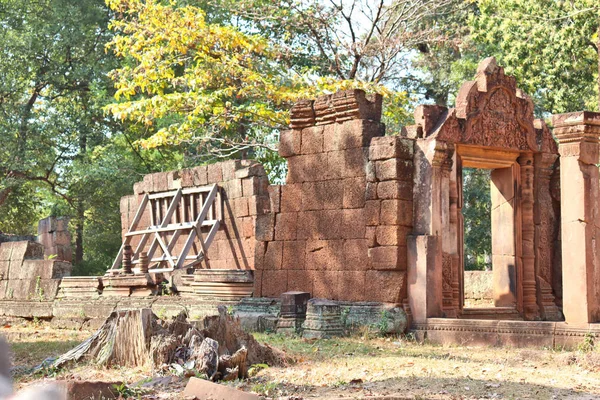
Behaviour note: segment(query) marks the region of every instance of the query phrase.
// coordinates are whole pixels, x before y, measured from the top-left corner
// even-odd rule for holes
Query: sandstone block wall
[[[494,299],[493,286],[493,276],[492,271],[464,271],[464,296],[465,300],[486,300],[490,301]]]
[[[70,275],[72,268],[71,263],[58,260],[44,260],[44,246],[39,243],[28,241],[0,243],[0,299],[31,300],[51,300],[55,297],[62,277]]]
[[[368,98],[362,91],[352,90],[297,104],[292,110],[291,129],[281,134],[280,154],[288,160],[288,172],[286,185],[270,187],[271,212],[260,216],[257,221],[255,260],[255,296],[277,297],[285,291],[296,290],[308,291],[315,297],[351,301],[376,301],[400,303],[406,298],[406,276],[407,258],[406,237],[412,228],[413,141],[405,138],[384,136],[385,128],[381,121],[381,98],[377,96]]]
[[[143,180],[134,185],[134,195],[126,196],[121,199],[120,209],[122,218],[122,234],[124,239],[126,234],[145,193],[157,193],[184,188],[199,187],[216,183],[220,189],[223,208],[223,220],[212,244],[208,250],[211,269],[254,269],[254,235],[256,217],[269,210],[268,179],[262,166],[254,161],[232,160],[178,171],[163,172],[146,175]],[[172,219],[172,223],[182,222],[187,212],[184,208],[193,206],[186,202],[179,207]],[[137,226],[138,231],[153,224],[148,206]],[[182,234],[176,242],[173,254],[180,254],[188,235]],[[199,210],[202,204],[200,197],[196,196],[193,201],[195,209]],[[197,254],[201,250],[198,240],[190,253]],[[132,242],[133,249],[137,246],[141,237],[137,235]],[[166,200],[160,206],[164,215],[168,206]],[[205,235],[208,229],[203,227]],[[157,250],[157,255],[162,254]]]
[[[44,246],[44,256],[49,257],[53,257],[57,260],[72,262],[71,237],[68,228],[69,219],[64,217],[47,217],[47,218],[40,220],[38,226],[38,236],[37,241]]]

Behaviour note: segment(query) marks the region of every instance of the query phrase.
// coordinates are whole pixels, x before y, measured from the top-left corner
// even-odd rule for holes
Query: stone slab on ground
[[[185,398],[194,399],[229,400],[256,400],[260,398],[259,396],[249,393],[241,391],[225,386],[213,383],[209,381],[192,377],[189,381],[183,393]]]
[[[91,400],[110,399],[116,399],[120,397],[116,387],[121,386],[123,382],[86,381],[64,380],[66,381],[57,381],[57,384],[66,391],[66,400],[78,400],[87,399]]]

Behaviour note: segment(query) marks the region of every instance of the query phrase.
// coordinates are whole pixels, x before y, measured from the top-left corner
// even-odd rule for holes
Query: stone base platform
[[[244,298],[252,296],[254,284],[253,271],[247,270],[238,270],[203,269],[195,271],[193,275],[181,275],[181,285],[177,286],[177,290],[181,296],[186,297],[210,298],[217,300],[223,300],[238,301]]]
[[[561,322],[511,321],[431,318],[425,323],[413,323],[411,330],[417,340],[446,345],[477,346],[493,346],[562,348],[571,349],[576,348],[591,336],[597,341],[600,337],[600,323],[590,324],[583,326],[574,326]]]

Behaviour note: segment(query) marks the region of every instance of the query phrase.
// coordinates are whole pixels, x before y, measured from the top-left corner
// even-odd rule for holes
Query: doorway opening
[[[471,166],[463,169],[462,189],[463,203],[462,209],[464,233],[463,250],[464,288],[463,305],[464,309],[481,308],[503,310],[510,313],[515,313],[517,301],[517,280],[516,211],[516,196],[517,168],[514,164],[509,166],[503,165],[498,168],[483,168]]]
[[[493,307],[492,264],[491,196],[491,169],[463,168],[463,205],[462,210],[464,225],[464,307],[468,308],[487,307]]]

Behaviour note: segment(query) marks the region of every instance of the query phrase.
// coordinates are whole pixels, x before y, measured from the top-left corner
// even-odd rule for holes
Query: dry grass
[[[328,340],[306,340],[275,335],[257,334],[258,339],[286,351],[296,361],[285,368],[264,368],[247,382],[232,383],[243,390],[252,391],[269,397],[298,398],[359,398],[369,396],[393,396],[410,399],[593,399],[600,398],[600,351],[579,351],[571,352],[542,349],[528,349],[445,347],[417,343],[403,338],[383,338],[356,337]],[[88,336],[89,332],[55,330],[38,325],[13,327],[0,329],[0,334],[6,334],[13,347],[15,364],[22,366],[34,366],[48,356],[60,354]],[[70,377],[78,379],[122,380],[130,384],[152,377],[152,371],[144,369],[100,369],[87,365],[79,365],[68,370],[56,371],[52,378]],[[164,388],[157,389],[140,397],[144,399],[178,399],[185,381],[179,381]],[[25,385],[41,377],[24,376],[19,378],[19,385]]]

